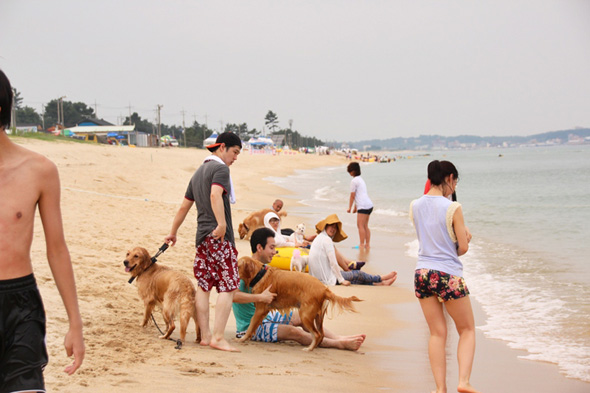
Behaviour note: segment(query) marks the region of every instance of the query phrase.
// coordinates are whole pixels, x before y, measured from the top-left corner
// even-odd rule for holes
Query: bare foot
[[[201,336],[200,343],[201,346],[209,346],[212,338],[210,335],[206,335],[202,334]]]
[[[474,388],[468,383],[464,384],[462,384],[458,386],[457,391],[460,393],[480,393],[479,391]]]
[[[341,342],[342,346],[342,349],[350,350],[352,351],[356,351],[360,348],[364,341],[364,337],[357,337],[353,338],[349,338],[345,339]]]
[[[232,346],[224,339],[223,339],[219,341],[214,341],[212,340],[209,344],[210,347],[216,349],[224,351],[233,352],[239,352],[241,351]]]
[[[364,334],[359,334],[357,335],[340,336],[339,338],[340,340],[353,339],[359,338],[364,342],[365,338],[366,340],[366,335]]]
[[[373,285],[380,286],[389,286],[393,284],[396,280],[397,276],[397,272],[393,272],[386,275],[382,276],[382,281],[378,283],[373,283]]]

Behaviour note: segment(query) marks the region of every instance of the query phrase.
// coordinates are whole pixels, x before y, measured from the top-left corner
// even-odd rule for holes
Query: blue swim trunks
[[[252,341],[271,342],[278,342],[278,325],[289,325],[294,311],[290,311],[288,314],[284,314],[277,311],[270,311],[257,329],[251,339]],[[242,337],[245,333],[245,332],[238,332],[235,337],[239,338]]]

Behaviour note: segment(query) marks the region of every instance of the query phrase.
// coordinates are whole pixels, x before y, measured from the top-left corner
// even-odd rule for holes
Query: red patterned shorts
[[[208,293],[214,286],[220,292],[231,292],[239,288],[239,278],[237,262],[237,251],[231,242],[226,240],[222,241],[216,239],[210,234],[197,246],[194,264],[194,275],[198,282],[199,287]]]

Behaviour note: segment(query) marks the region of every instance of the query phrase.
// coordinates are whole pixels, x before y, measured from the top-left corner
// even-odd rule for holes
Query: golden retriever
[[[264,226],[264,216],[270,212],[275,212],[271,209],[264,209],[262,210],[253,212],[248,215],[238,227],[238,231],[240,239],[248,239],[253,231],[259,228]],[[281,218],[287,216],[287,214],[284,210],[276,214]]]
[[[271,291],[277,294],[275,298],[270,304],[262,303],[255,303],[256,309],[246,333],[239,341],[244,342],[250,339],[270,310],[286,311],[295,308],[299,308],[299,314],[304,328],[313,335],[312,343],[303,350],[311,351],[321,343],[324,337],[323,320],[329,304],[336,306],[341,310],[356,311],[352,302],[362,301],[355,296],[344,298],[336,295],[326,286],[316,278],[304,273],[281,270],[264,264],[250,257],[241,257],[238,262],[239,275],[247,288],[263,268],[267,270],[252,289],[252,293],[257,294],[262,292],[272,284]]]
[[[145,305],[145,311],[142,326],[146,326],[155,306],[160,306],[166,326],[165,334],[159,337],[167,340],[175,329],[174,319],[177,310],[179,311],[180,329],[180,340],[184,342],[187,328],[191,317],[195,321],[197,341],[200,341],[200,333],[197,320],[197,313],[195,300],[196,290],[190,279],[183,274],[159,263],[152,263],[152,259],[146,248],[136,247],[127,252],[124,262],[125,270],[137,279],[138,292]]]

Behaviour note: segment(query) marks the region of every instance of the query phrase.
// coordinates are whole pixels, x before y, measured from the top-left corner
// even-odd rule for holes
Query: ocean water
[[[453,162],[458,169],[460,179],[457,189],[458,201],[462,204],[466,222],[473,235],[469,252],[462,257],[465,278],[472,295],[482,306],[487,315],[486,321],[478,321],[478,326],[488,337],[507,341],[510,347],[528,351],[526,359],[556,363],[565,376],[590,382],[590,145],[456,151],[437,151],[400,156],[394,163],[361,163],[362,175],[375,206],[370,223],[372,232],[407,238],[407,254],[417,257],[418,244],[408,216],[409,203],[423,193],[427,164],[434,159],[445,159]],[[344,223],[351,239],[357,238],[355,216],[344,213],[348,205],[350,177],[343,166],[298,172],[287,178],[272,178],[276,183],[294,192],[305,206],[294,213],[309,217],[311,223],[329,213],[336,212]]]

